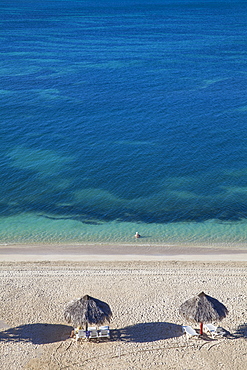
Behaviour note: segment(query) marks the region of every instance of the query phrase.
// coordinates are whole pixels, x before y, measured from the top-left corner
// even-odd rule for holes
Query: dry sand
[[[52,255],[53,249],[48,250],[39,249],[39,254],[27,251],[18,254],[13,245],[12,255],[2,250],[0,269],[0,366],[1,370],[36,369],[45,370],[80,369],[117,369],[125,370],[145,369],[190,370],[243,370],[247,362],[247,312],[246,308],[247,288],[247,265],[245,253],[222,253],[224,263],[217,253],[201,254],[197,251],[187,255],[176,253],[150,254],[150,261],[146,261],[143,254],[129,253],[124,257],[124,252],[117,255],[108,254],[110,261],[106,261],[107,254],[97,254],[93,253],[76,254],[71,252]],[[107,302],[112,307],[113,315],[110,327],[112,336],[111,340],[98,343],[88,342],[77,343],[68,336],[72,328],[63,320],[63,307],[68,301],[86,294],[91,295]],[[181,325],[188,324],[180,316],[178,310],[180,304],[201,291],[215,297],[227,306],[230,314],[219,324],[226,330],[227,336],[214,340],[207,336],[187,341],[181,330]],[[64,255],[65,261],[55,261],[55,257]],[[78,262],[72,261],[78,257]]]

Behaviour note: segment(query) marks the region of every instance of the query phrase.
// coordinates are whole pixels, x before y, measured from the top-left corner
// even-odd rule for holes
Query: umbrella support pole
[[[201,321],[200,326],[200,335],[203,335],[203,323]]]

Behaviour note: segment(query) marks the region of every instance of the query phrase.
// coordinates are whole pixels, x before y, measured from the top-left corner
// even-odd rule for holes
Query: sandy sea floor
[[[209,254],[192,251],[186,261],[186,254],[172,253],[164,255],[150,254],[150,260],[141,257],[140,251],[135,251],[134,255],[127,250],[119,254],[109,253],[107,261],[107,254],[97,256],[96,249],[87,254],[84,248],[84,256],[70,251],[58,260],[53,248],[28,251],[17,254],[14,245],[11,255],[1,248],[0,278],[0,364],[2,370],[33,369],[99,369],[132,369],[217,370],[243,370],[247,360],[247,261],[244,253],[234,254],[221,252],[222,258],[216,252]],[[111,307],[113,315],[110,325],[112,339],[99,342],[85,342],[77,343],[69,337],[72,328],[63,318],[64,305],[71,300],[88,294],[107,302]],[[228,308],[229,314],[219,325],[225,329],[226,336],[213,339],[205,334],[202,338],[187,340],[181,329],[181,325],[188,324],[179,314],[179,305],[202,291],[218,299]],[[191,324],[196,330],[200,327],[196,324]]]

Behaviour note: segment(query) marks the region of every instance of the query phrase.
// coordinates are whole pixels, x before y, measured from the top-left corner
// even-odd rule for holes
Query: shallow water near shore
[[[246,246],[247,240],[247,153],[246,99],[247,71],[246,66],[247,4],[239,2],[161,1],[140,3],[126,0],[121,6],[112,1],[96,6],[94,1],[74,1],[10,2],[3,0],[0,11],[0,38],[2,42],[0,69],[1,90],[0,94],[1,114],[0,137],[0,244],[51,243],[120,243],[213,245]],[[136,231],[142,235],[141,241],[133,239]]]
[[[113,245],[117,248],[124,245],[144,245],[189,246],[197,246],[219,248],[246,248],[247,244],[246,239],[247,222],[217,222],[214,220],[206,221],[201,223],[195,222],[186,222],[166,224],[152,224],[110,221],[99,224],[88,224],[70,220],[52,220],[30,214],[32,215],[23,215],[6,218],[0,224],[1,244],[54,244],[58,245],[71,244],[94,244],[101,245],[104,249],[104,244]],[[134,237],[136,230],[141,234],[141,238],[137,239]]]

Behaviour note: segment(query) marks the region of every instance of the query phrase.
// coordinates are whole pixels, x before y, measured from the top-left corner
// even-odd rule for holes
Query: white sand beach
[[[167,248],[166,253],[162,253],[157,249],[143,255],[143,250],[133,250],[129,247],[114,252],[111,246],[103,255],[99,247],[82,248],[77,254],[72,246],[58,253],[56,246],[13,246],[7,250],[1,245],[0,282],[0,364],[2,370],[33,369],[110,369],[129,369],[207,370],[243,370],[247,360],[247,298],[247,265],[245,250],[231,251],[203,250],[198,248],[192,251],[185,248],[181,251]],[[69,337],[72,327],[63,319],[63,310],[66,303],[85,294],[101,299],[110,305],[113,315],[110,325],[111,331],[111,339],[98,342],[85,342],[77,343]],[[213,339],[206,334],[201,338],[187,340],[181,329],[181,325],[190,324],[197,330],[199,325],[186,322],[179,314],[179,306],[186,300],[203,291],[216,298],[228,308],[230,314],[219,324],[225,330],[226,336]]]

